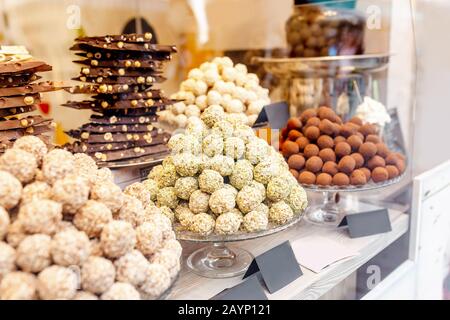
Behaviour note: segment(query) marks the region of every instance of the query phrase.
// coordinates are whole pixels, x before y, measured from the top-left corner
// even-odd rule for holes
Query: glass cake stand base
[[[343,211],[340,207],[338,203],[339,199],[337,192],[323,192],[323,196],[324,200],[321,204],[311,206],[307,209],[305,217],[308,222],[314,224],[326,227],[336,227],[340,221],[341,216],[343,215]]]
[[[187,266],[195,273],[201,276],[211,278],[227,278],[241,275],[248,269],[254,257],[247,251],[243,249],[235,247],[231,248],[222,243],[213,243],[213,244],[199,249],[193,252],[187,259]]]

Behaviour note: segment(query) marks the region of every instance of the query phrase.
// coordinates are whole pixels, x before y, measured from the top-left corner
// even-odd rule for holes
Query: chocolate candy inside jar
[[[365,19],[363,15],[355,10],[329,8],[325,6],[313,5],[295,5],[293,13],[286,24],[286,35],[291,57],[314,57],[325,56],[358,55],[364,53],[364,39]],[[304,1],[295,1],[296,3],[304,3]]]

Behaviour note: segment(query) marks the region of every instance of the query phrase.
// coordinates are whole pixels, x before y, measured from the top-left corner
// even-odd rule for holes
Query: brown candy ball
[[[396,167],[397,167],[400,173],[403,173],[404,172],[406,168],[406,164],[405,161],[401,160],[400,159],[397,163]]]
[[[304,171],[300,173],[298,177],[298,181],[303,184],[315,184],[316,180],[316,175],[313,173],[308,171]]]
[[[294,154],[289,157],[288,162],[289,168],[297,170],[302,170],[305,164],[305,159],[302,155]]]
[[[346,142],[346,138],[342,136],[337,136],[334,138],[334,142],[336,146],[339,142]]]
[[[338,165],[338,169],[339,171],[344,173],[349,174],[355,169],[355,164],[356,166],[355,160],[350,156],[345,156],[339,161]]]
[[[393,153],[390,153],[385,159],[386,164],[389,165],[394,165],[396,166],[400,159]]]
[[[377,167],[385,167],[386,164],[384,159],[381,157],[377,155],[375,155],[367,161],[367,167],[371,170],[372,170]]]
[[[317,112],[316,109],[312,109],[312,108],[304,111],[300,116],[300,120],[301,120],[303,124],[307,124],[306,123],[310,118],[315,117],[317,116]]]
[[[335,147],[334,146],[334,139],[327,135],[321,135],[317,140],[317,145],[318,145],[320,149],[331,148]]]
[[[381,138],[378,135],[374,134],[370,134],[366,136],[365,142],[371,142],[375,144],[379,143],[381,142]]]
[[[391,179],[392,179],[398,176],[400,173],[397,167],[392,165],[388,165],[387,164],[386,169],[388,173],[388,178]]]
[[[317,145],[313,144],[308,144],[304,149],[304,154],[306,158],[311,158],[309,157],[317,156],[319,153],[319,147]]]
[[[362,167],[358,169],[364,173],[366,177],[366,181],[369,181],[371,177],[371,172],[368,168],[364,167]]]
[[[307,170],[312,172],[315,173],[319,172],[322,168],[323,164],[323,161],[317,156],[313,156],[307,160],[305,165]]]
[[[309,138],[303,137],[298,138],[295,142],[299,146],[299,150],[301,151],[305,150],[303,149],[311,142],[307,139]]]
[[[350,155],[355,161],[355,169],[357,169],[361,168],[364,164],[364,160],[363,156],[359,153],[354,153]]]
[[[306,129],[305,130],[304,135],[310,140],[315,141],[320,135],[320,131],[318,127],[316,126],[311,126]]]
[[[322,168],[322,172],[327,173],[333,176],[338,173],[338,168],[336,163],[332,161],[329,161],[325,162]]]
[[[287,158],[293,154],[297,154],[299,151],[299,147],[297,143],[290,141],[285,141],[282,146],[282,154]]]
[[[351,146],[346,142],[340,142],[336,144],[335,148],[335,152],[338,157],[343,157],[349,155],[351,152]]]
[[[361,119],[361,118],[355,116],[355,117],[352,118],[348,121],[355,124],[359,126],[362,126],[363,124],[362,120]]]
[[[401,160],[406,161],[406,159],[405,155],[402,154],[398,152],[395,152],[394,154],[397,158]]]
[[[349,185],[350,181],[349,177],[346,174],[342,173],[338,173],[336,174],[335,174],[332,180],[333,185],[341,186],[345,186]]]
[[[297,179],[298,179],[299,173],[298,171],[294,169],[291,169],[289,170],[292,175]]]
[[[354,151],[358,150],[361,145],[363,142],[363,141],[358,135],[354,134],[347,138],[347,142],[351,147],[353,151]]]
[[[353,185],[363,185],[367,183],[367,179],[365,173],[362,171],[358,169],[357,169],[353,171],[350,176],[350,183]]]
[[[388,172],[385,168],[381,167],[377,167],[372,170],[372,172],[371,176],[374,182],[382,182],[387,180],[389,176]]]
[[[328,135],[332,135],[334,134],[334,130],[335,126],[334,125],[331,121],[327,119],[323,119],[320,123],[318,127],[319,127],[320,131],[324,134]]]
[[[359,153],[361,153],[365,159],[369,159],[373,157],[377,152],[377,148],[375,144],[371,142],[366,142],[362,144],[359,149]]]
[[[292,141],[296,141],[299,138],[303,136],[304,135],[300,132],[296,130],[291,130],[288,134],[288,139]]]
[[[307,122],[305,126],[305,129],[311,126],[315,126],[318,127],[320,125],[321,121],[318,117],[313,117],[311,118],[307,121]]]
[[[376,144],[377,150],[377,155],[382,156],[380,157],[386,158],[389,154],[390,152],[388,148],[384,143],[381,142]]]
[[[316,180],[316,184],[319,185],[323,186],[327,186],[331,185],[332,181],[332,176],[327,173],[321,173],[317,176]]]
[[[377,127],[374,125],[367,123],[365,124],[363,124],[358,130],[359,132],[365,136],[367,136],[373,134],[377,134]]]
[[[291,118],[290,118],[287,123],[287,128],[288,130],[292,130],[301,129],[302,127],[302,123],[300,119],[295,117]]]
[[[324,162],[331,161],[335,162],[336,160],[336,155],[334,151],[330,148],[326,148],[321,150],[320,151],[318,155],[323,161]]]
[[[337,116],[335,112],[329,107],[328,107],[322,106],[324,107],[319,107],[317,114],[320,119],[322,120],[327,119],[333,122],[334,122]]]
[[[358,130],[357,126],[355,124],[351,123],[347,123],[343,125],[342,125],[340,130],[340,134],[345,137],[348,137],[355,134]]]

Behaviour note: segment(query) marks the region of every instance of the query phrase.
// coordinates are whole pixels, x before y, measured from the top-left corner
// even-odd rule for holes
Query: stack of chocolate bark
[[[47,92],[57,90],[52,82],[34,82],[41,78],[37,73],[52,70],[52,67],[44,62],[33,59],[31,56],[14,54],[0,53],[0,153],[3,153],[7,148],[11,147],[15,140],[25,135],[34,135],[39,137],[49,145],[53,128],[51,119],[46,119],[39,115],[22,115],[36,110],[41,100],[40,92]],[[8,51],[6,49],[1,52]]]
[[[175,47],[152,44],[150,32],[143,34],[133,34],[77,38],[75,44],[71,49],[84,59],[73,61],[82,65],[80,75],[73,79],[84,83],[68,89],[72,93],[89,94],[93,95],[91,100],[78,101],[68,101],[64,106],[80,109],[89,109],[94,112],[88,123],[75,130],[66,132],[78,141],[67,147],[72,151],[87,153],[99,162],[108,163],[144,157],[150,158],[156,158],[168,152],[166,143],[170,136],[153,125],[157,120],[157,112],[164,109],[174,102],[165,97],[163,92],[153,85],[163,82],[162,70],[165,62],[171,60],[171,54],[177,51]]]

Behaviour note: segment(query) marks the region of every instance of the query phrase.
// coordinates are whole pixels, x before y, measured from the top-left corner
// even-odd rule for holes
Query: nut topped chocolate
[[[176,52],[176,47],[153,44],[151,33],[139,34],[109,35],[101,37],[87,37],[77,38],[75,44],[69,49],[76,51],[76,55],[85,58],[74,62],[81,65],[80,74],[73,79],[84,83],[66,90],[74,94],[91,94],[93,99],[80,101],[69,101],[62,106],[78,109],[91,109],[94,113],[88,123],[75,130],[68,131],[67,134],[78,141],[65,147],[73,151],[86,153],[100,163],[111,163],[115,161],[131,159],[146,156],[152,156],[159,157],[169,150],[164,146],[170,136],[153,125],[158,119],[157,112],[163,110],[174,102],[166,97],[161,89],[155,87],[155,83],[162,83],[166,79],[162,76],[164,63],[171,59],[171,54]]]

